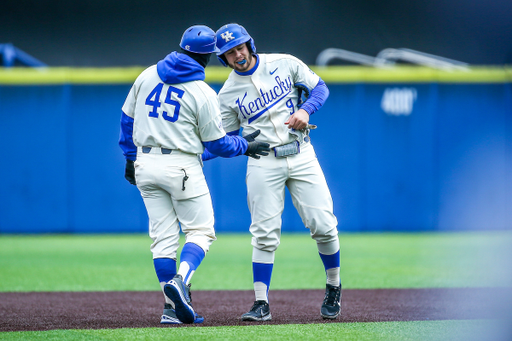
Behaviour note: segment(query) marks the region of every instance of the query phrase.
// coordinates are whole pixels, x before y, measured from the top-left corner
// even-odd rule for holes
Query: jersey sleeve
[[[120,136],[119,137],[119,145],[123,152],[123,154],[127,160],[135,161],[136,157],[137,149],[133,141],[133,136],[134,114],[136,98],[135,97],[135,89],[136,87],[134,83],[128,95],[122,108]]]
[[[289,56],[288,62],[290,67],[290,71],[293,79],[294,85],[298,85],[307,88],[310,93],[317,85],[320,79],[320,77],[313,71],[303,62],[297,58],[293,56]]]
[[[135,93],[136,95],[136,83],[134,83],[130,90],[124,103],[122,107],[122,112],[129,117],[134,118],[135,106],[136,102],[136,98]]]
[[[311,90],[309,98],[299,107],[304,110],[310,115],[311,115],[320,109],[323,105],[327,99],[329,95],[329,91],[327,86],[321,78],[317,85]]]
[[[225,131],[222,124],[222,119],[220,114],[218,98],[217,97],[213,90],[211,91],[215,94],[207,96],[207,100],[198,111],[198,122],[199,134],[201,141],[206,142],[220,139],[221,138],[226,135]]]
[[[229,101],[228,95],[223,95],[221,92],[219,95],[220,106],[220,110],[222,118],[222,124],[224,129],[229,132],[236,131],[240,131],[240,122],[237,113],[228,105]]]
[[[137,152],[137,148],[133,141],[133,127],[134,119],[128,116],[123,112],[121,119],[121,125],[119,141],[119,147],[123,150],[123,154],[127,160],[135,161]]]
[[[248,147],[248,143],[243,137],[234,135],[234,136],[229,135],[225,135],[223,138],[216,140],[208,142],[204,142],[206,149],[211,154],[227,158],[229,158],[244,154]]]

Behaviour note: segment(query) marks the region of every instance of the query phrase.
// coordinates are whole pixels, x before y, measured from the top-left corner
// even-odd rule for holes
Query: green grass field
[[[345,289],[374,288],[475,287],[499,287],[512,285],[511,260],[512,231],[499,232],[429,233],[407,234],[340,234],[341,252],[341,277]],[[0,235],[0,292],[51,291],[91,291],[160,290],[153,268],[149,237],[145,235],[32,235],[26,236]],[[399,340],[491,340],[489,333],[496,321],[423,321],[419,322],[351,323],[312,325],[296,325],[229,327],[122,329],[112,330],[60,330],[40,332],[1,332],[0,339],[13,340],[166,340],[174,338],[260,340],[280,339]],[[246,234],[220,234],[193,278],[194,290],[252,290],[251,253],[250,236]],[[276,256],[271,289],[320,289],[325,288],[325,274],[315,244],[307,234],[284,234]],[[293,288],[287,283],[295,283]]]

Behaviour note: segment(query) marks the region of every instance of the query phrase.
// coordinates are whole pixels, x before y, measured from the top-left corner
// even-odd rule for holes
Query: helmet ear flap
[[[251,38],[247,43],[247,45],[249,49],[252,54],[256,53],[256,48],[254,42],[255,41]]]
[[[225,67],[229,66],[228,65],[227,61],[223,53],[222,55],[218,55],[217,57],[220,63]]]
[[[253,48],[253,45],[251,41],[250,41],[246,42],[246,44],[247,48],[251,54],[254,54],[255,52]]]

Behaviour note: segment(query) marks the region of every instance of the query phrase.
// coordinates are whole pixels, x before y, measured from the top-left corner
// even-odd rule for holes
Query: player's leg
[[[261,321],[270,320],[271,316],[268,301],[268,295],[271,279],[274,260],[274,254],[280,242],[281,228],[281,215],[284,208],[284,183],[286,179],[286,161],[266,158],[262,158],[256,167],[249,162],[246,181],[248,193],[248,203],[252,222],[250,228],[252,236],[253,253],[252,257],[253,279],[255,295],[255,301],[251,310],[242,316],[242,320],[253,321]]]
[[[216,240],[214,228],[214,220],[213,209],[210,194],[209,193],[197,197],[183,200],[172,200],[181,224],[181,228],[186,237],[185,244],[180,255],[180,263],[177,275],[166,285],[164,289],[167,295],[172,298],[176,306],[176,313],[179,319],[185,323],[198,323],[198,319],[203,319],[194,310],[192,306],[192,301],[190,292],[191,280],[195,272],[203,260],[212,242]]]
[[[172,201],[169,194],[157,186],[148,184],[144,185],[139,184],[141,192],[149,217],[149,235],[153,242],[151,246],[151,251],[153,255],[153,261],[156,274],[163,292],[164,285],[176,275],[176,262],[177,250],[179,246],[179,226],[176,214],[174,211]],[[174,309],[174,303],[164,293],[164,310],[161,319],[161,323],[166,324],[177,324],[181,323],[176,317]]]
[[[245,321],[269,321],[272,317],[270,311],[268,300],[268,294],[271,278],[274,260],[274,251],[263,251],[253,247],[253,261],[252,265],[253,275],[253,281],[255,296],[255,300],[250,310],[246,313],[242,315],[241,319]]]
[[[326,295],[321,310],[321,316],[332,319],[339,315],[341,306],[340,253],[337,220],[333,213],[333,207],[332,198],[323,173],[314,153],[314,147],[310,146],[291,160],[292,170],[291,176],[287,183],[293,202],[305,226],[310,229],[311,237],[316,240],[319,254],[324,266],[326,275]]]
[[[197,192],[204,193],[208,191],[198,160],[194,157],[178,154],[176,156],[166,155],[142,154],[138,156],[139,167],[136,171],[138,186],[145,203],[150,220],[150,236],[154,242],[151,247],[156,271],[164,293],[166,284],[175,277],[177,251],[179,246],[180,214],[177,210],[176,200],[172,199],[177,194],[183,196],[194,196]],[[175,309],[175,303],[172,298],[165,294],[164,314],[162,316],[162,323],[182,323],[176,318]],[[175,165],[190,166],[191,186],[188,186],[187,191],[183,191],[183,169]],[[202,318],[195,318],[193,322],[198,323],[202,322]]]
[[[179,324],[183,323],[176,317],[175,308],[174,304],[171,299],[167,297],[164,292],[164,287],[166,283],[173,279],[176,274],[176,260],[171,258],[153,258],[154,266],[155,270],[163,293],[165,301],[164,308],[161,318],[161,324]]]

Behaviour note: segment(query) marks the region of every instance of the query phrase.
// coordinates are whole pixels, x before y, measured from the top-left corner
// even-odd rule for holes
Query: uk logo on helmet
[[[232,32],[227,31],[221,34],[222,39],[226,40],[225,41],[225,42],[229,42],[229,41],[234,39],[233,34]]]

